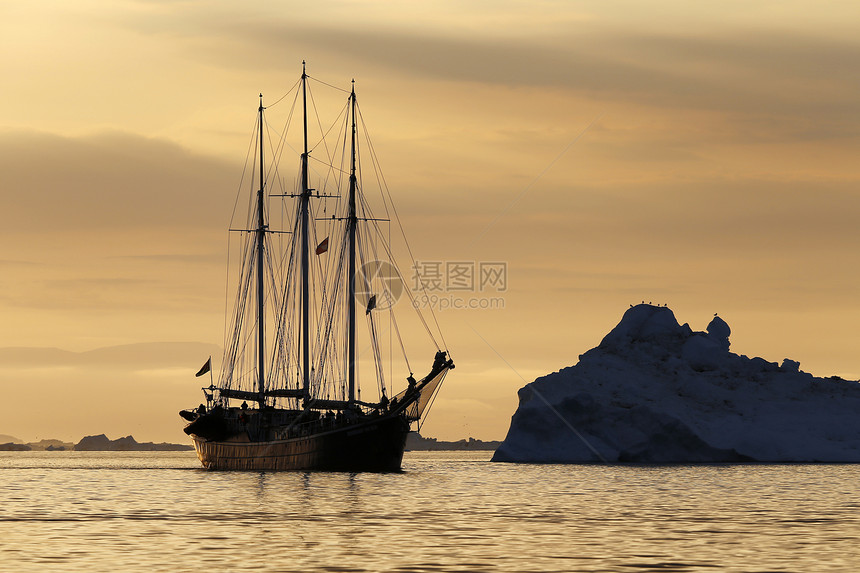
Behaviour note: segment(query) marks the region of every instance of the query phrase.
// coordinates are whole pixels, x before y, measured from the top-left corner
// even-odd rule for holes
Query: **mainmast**
[[[355,400],[355,372],[356,350],[356,319],[355,315],[356,273],[356,245],[357,227],[356,196],[356,99],[353,79],[353,84],[350,99],[350,104],[352,117],[351,128],[351,162],[349,184],[347,229],[349,245],[348,332],[348,399],[351,405]]]
[[[302,189],[300,209],[301,213],[301,265],[302,295],[302,346],[303,396],[305,400],[309,399],[310,380],[310,351],[309,312],[309,269],[310,265],[309,256],[309,209],[310,191],[308,181],[308,140],[307,117],[307,96],[305,62],[303,61],[302,83],[304,148],[301,157],[301,179]]]
[[[263,149],[264,141],[262,93],[260,94],[259,117],[259,147],[260,170],[259,179],[260,183],[257,195],[257,215],[258,225],[256,231],[256,262],[257,302],[258,356],[258,390],[259,396],[258,400],[261,410],[265,405],[264,391],[265,387],[265,343],[264,272],[264,246],[266,229],[264,209],[264,187],[265,183]]]

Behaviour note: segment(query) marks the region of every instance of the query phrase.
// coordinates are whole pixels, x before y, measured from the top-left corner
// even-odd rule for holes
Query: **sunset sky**
[[[362,110],[417,259],[431,261],[504,261],[509,275],[503,310],[444,310],[437,315],[457,368],[446,382],[422,433],[442,439],[503,439],[523,382],[573,364],[614,326],[631,303],[669,304],[680,322],[702,331],[716,312],[732,326],[732,351],[777,361],[789,356],[814,375],[860,378],[860,59],[860,4],[848,2],[643,2],[504,1],[452,2],[128,1],[0,1],[0,325],[0,432],[28,440],[54,437],[74,441],[87,434],[133,435],[140,441],[187,442],[177,411],[201,401],[197,368],[223,344],[227,229],[260,94],[273,101],[295,84],[305,58],[312,76],[345,87],[355,78]]]

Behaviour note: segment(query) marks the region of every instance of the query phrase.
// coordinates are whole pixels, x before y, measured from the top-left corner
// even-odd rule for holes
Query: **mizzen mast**
[[[257,205],[256,258],[257,313],[258,363],[258,402],[261,409],[265,406],[265,320],[264,298],[265,294],[264,279],[264,246],[266,229],[264,207],[264,190],[265,180],[263,151],[264,139],[262,94],[260,94],[259,117],[259,170],[259,189],[257,193]]]
[[[303,107],[303,125],[304,145],[301,157],[301,182],[302,188],[300,208],[301,218],[301,239],[302,323],[302,359],[303,381],[302,391],[304,399],[308,400],[310,396],[310,350],[309,299],[309,273],[310,269],[309,250],[309,203],[311,191],[308,182],[308,139],[307,116],[307,75],[305,69],[305,63],[303,60],[302,85]]]
[[[357,229],[356,186],[356,99],[353,80],[352,90],[350,95],[351,123],[351,159],[349,183],[347,228],[349,244],[348,299],[348,400],[350,405],[354,404],[355,398],[356,325],[355,307],[356,281],[356,243]]]

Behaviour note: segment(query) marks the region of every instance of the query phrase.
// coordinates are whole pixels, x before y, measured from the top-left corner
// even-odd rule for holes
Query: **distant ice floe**
[[[836,378],[817,378],[800,370],[798,361],[786,359],[780,364],[729,352],[731,330],[726,322],[716,315],[704,332],[695,332],[686,324],[680,326],[670,308],[641,304],[628,309],[621,321],[597,347],[580,356],[579,364],[539,378],[519,390],[519,403],[506,438],[494,454],[493,461],[554,463],[609,462],[726,462],[749,461],[786,462],[860,462],[860,383]]]

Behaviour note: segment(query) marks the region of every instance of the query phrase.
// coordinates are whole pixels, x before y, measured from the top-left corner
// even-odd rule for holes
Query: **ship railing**
[[[261,396],[259,392],[241,390],[226,388],[213,388],[219,392],[220,397],[245,400],[259,402]],[[302,389],[294,389],[283,388],[263,391],[263,397],[286,398],[301,398],[305,395]]]
[[[267,397],[275,397],[296,398],[300,398],[304,397],[304,391],[301,389],[294,389],[283,388],[279,389],[266,390],[263,394]]]
[[[363,423],[370,421],[382,415],[380,409],[375,409],[368,412],[361,412],[361,415],[346,415],[339,412],[330,411],[315,418],[301,422],[295,422],[286,427],[281,429],[277,434],[279,439],[289,439],[307,436],[318,432],[336,429],[351,425]]]

